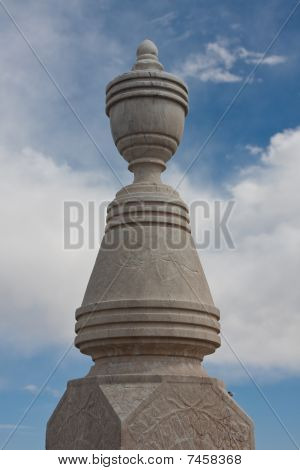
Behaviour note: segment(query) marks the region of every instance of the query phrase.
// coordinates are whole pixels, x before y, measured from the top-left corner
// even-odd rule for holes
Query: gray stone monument
[[[86,377],[68,382],[68,387],[48,423],[46,449],[254,449],[253,423],[228,394],[221,381],[209,377],[201,365],[204,356],[213,353],[220,345],[219,311],[215,306],[191,235],[188,208],[173,188],[161,182],[160,175],[175,152],[182,136],[185,118],[188,111],[188,91],[186,85],[177,77],[163,71],[155,44],[145,39],[137,49],[137,61],[131,71],[116,78],[108,84],[106,92],[106,112],[109,118],[114,142],[134,174],[134,182],[118,192],[115,199],[108,207],[106,231],[81,305],[76,312],[76,345],[82,353],[92,356],[94,364]]]

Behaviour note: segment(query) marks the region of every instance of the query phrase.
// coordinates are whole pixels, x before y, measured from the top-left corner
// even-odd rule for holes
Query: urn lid
[[[158,59],[158,50],[155,44],[150,39],[146,39],[140,43],[137,49],[137,59],[130,72],[125,73],[117,77],[107,84],[106,91],[106,113],[109,118],[111,108],[114,104],[122,100],[133,98],[140,96],[144,97],[149,96],[153,97],[155,96],[172,100],[180,104],[184,108],[185,116],[188,112],[188,90],[186,84],[175,75],[165,72],[163,66]]]
[[[158,70],[162,71],[164,68],[162,64],[158,60],[158,49],[156,45],[150,39],[145,39],[138,47],[136,52],[137,60],[135,64],[133,65],[132,70]]]

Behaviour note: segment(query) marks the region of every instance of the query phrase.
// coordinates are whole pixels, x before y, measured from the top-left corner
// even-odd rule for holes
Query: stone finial
[[[162,64],[158,60],[158,49],[154,43],[150,39],[146,39],[141,42],[137,49],[137,62],[133,65],[132,70],[158,70],[162,71],[164,68]]]
[[[191,237],[188,209],[175,190],[161,181],[160,174],[166,168],[166,164],[176,151],[183,133],[185,117],[188,111],[188,91],[184,82],[172,74],[153,68],[159,66],[156,46],[151,40],[145,40],[138,47],[136,69],[114,78],[106,87],[106,112],[109,118],[113,139],[120,153],[128,163],[128,169],[134,173],[134,182],[120,190],[108,208],[106,230],[97,261],[86,291],[82,306],[77,310],[76,345],[85,354],[90,354],[95,362],[91,375],[106,373],[123,374],[173,374],[194,374],[199,377],[205,374],[201,367],[201,362],[204,356],[213,352],[220,345],[219,330],[219,312],[215,306]],[[125,263],[125,267],[115,281],[116,270]],[[131,240],[137,240],[136,249],[126,241]]]
[[[116,145],[120,153],[129,164],[128,169],[134,173],[136,182],[146,181],[156,183],[160,182],[160,174],[166,167],[166,163],[175,152],[180,142],[183,132],[185,117],[188,111],[188,91],[184,82],[174,75],[163,71],[163,67],[158,60],[158,51],[156,45],[147,38],[137,47],[137,61],[133,68],[133,70],[117,77],[108,84],[106,90],[106,113],[110,119],[111,130]]]
[[[46,445],[47,449],[162,449],[233,449],[250,449],[254,448],[253,427],[250,419],[239,409],[219,380],[208,377],[201,364],[204,357],[214,352],[220,345],[219,311],[215,306],[191,235],[188,208],[174,189],[160,181],[160,175],[175,152],[180,142],[188,109],[188,91],[186,85],[177,77],[162,70],[155,44],[145,39],[137,49],[137,61],[132,70],[117,77],[108,84],[106,91],[106,112],[109,118],[114,142],[134,175],[134,182],[121,189],[108,207],[106,228],[99,252],[82,304],[76,311],[76,345],[82,353],[92,357],[94,364],[87,377],[69,382],[67,390],[48,423]]]

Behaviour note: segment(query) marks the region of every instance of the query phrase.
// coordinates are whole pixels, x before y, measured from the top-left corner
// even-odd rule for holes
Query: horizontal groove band
[[[188,209],[186,205],[183,201],[176,199],[164,199],[158,194],[156,199],[153,194],[148,195],[149,199],[146,199],[145,193],[140,194],[138,193],[130,195],[127,193],[122,197],[119,196],[115,199],[108,205],[107,212],[109,212],[115,208],[120,206],[127,207],[131,207],[139,205],[143,207],[149,206],[151,205],[158,206],[162,205],[164,207],[177,207],[181,210],[184,210],[188,215]]]
[[[115,214],[109,218],[108,225],[124,224],[131,223],[156,222],[164,222],[176,225],[188,226],[188,221],[185,217],[180,214],[172,213],[165,211],[149,211],[145,212],[141,211],[134,212],[130,211],[119,214]]]
[[[106,94],[109,94],[112,88],[118,84],[129,83],[136,81],[143,80],[158,80],[163,83],[170,83],[181,88],[183,92],[188,93],[187,85],[178,77],[167,72],[158,71],[139,71],[133,71],[125,73],[117,77],[110,81],[106,87]]]
[[[97,314],[87,313],[78,320],[75,327],[75,331],[77,332],[86,328],[95,327],[104,328],[112,327],[125,326],[136,326],[141,323],[146,328],[154,326],[165,325],[173,326],[180,325],[184,325],[194,327],[200,327],[198,326],[209,328],[219,332],[220,330],[219,322],[213,317],[206,317],[200,314],[196,315],[192,315],[183,313],[176,314],[172,313],[168,314],[154,313],[145,315],[141,313],[135,314],[111,314],[100,312]]]
[[[176,102],[182,106],[186,115],[188,112],[188,108],[187,101],[182,98],[174,93],[168,92],[170,91],[159,90],[155,88],[143,89],[135,91],[120,93],[116,95],[107,102],[106,108],[106,112],[108,116],[111,108],[113,105],[123,100],[136,98],[138,97],[151,98],[155,97],[164,98]]]
[[[128,208],[124,208],[119,210],[114,210],[109,211],[106,220],[107,223],[111,221],[113,218],[120,217],[130,217],[141,216],[138,214],[143,214],[144,216],[149,214],[151,215],[176,217],[181,218],[187,223],[189,223],[189,218],[186,213],[181,212],[174,210],[163,210],[163,208],[149,207],[141,207],[137,206],[133,210]]]
[[[166,148],[173,152],[175,152],[179,144],[179,140],[167,134],[152,132],[137,132],[135,133],[129,134],[119,137],[115,142],[115,144],[118,148],[120,152],[125,152],[129,147],[148,146],[154,146]]]
[[[76,345],[80,346],[80,344],[91,341],[97,341],[101,342],[102,339],[117,338],[127,338],[133,341],[135,337],[142,337],[155,338],[159,339],[165,337],[174,339],[175,338],[181,338],[194,340],[209,341],[216,343],[220,341],[217,333],[207,328],[196,327],[188,328],[167,328],[160,327],[149,329],[141,327],[142,328],[130,328],[108,329],[103,329],[95,328],[86,332],[84,329],[76,338]],[[99,334],[101,331],[101,337]]]
[[[153,81],[154,80],[144,81],[132,81],[132,83],[123,84],[123,85],[118,84],[112,88],[106,97],[106,105],[108,110],[111,105],[114,101],[117,96],[125,94],[128,96],[131,95],[135,95],[144,94],[144,91],[150,91],[156,95],[159,93],[167,93],[176,96],[186,104],[186,107],[188,107],[188,96],[186,92],[175,85],[171,84],[167,82],[163,83],[159,80]]]
[[[215,316],[218,321],[220,318],[220,314],[218,309],[213,305],[208,305],[204,303],[176,300],[176,301],[164,299],[165,300],[143,299],[138,300],[134,299],[124,299],[122,300],[116,300],[102,301],[95,303],[81,306],[76,311],[76,320],[78,320],[81,315],[92,312],[98,312],[108,310],[120,310],[122,311],[126,309],[143,309],[143,312],[147,312],[151,313],[152,310],[159,309],[166,314],[166,310],[185,311],[197,313],[201,313]]]
[[[126,222],[127,221],[122,221],[114,223],[107,224],[105,228],[105,232],[114,229],[118,227],[125,227],[130,226],[128,227],[141,226],[156,226],[169,227],[173,227],[184,230],[189,233],[191,233],[191,231],[190,227],[186,224],[181,224],[178,222],[169,222],[164,220],[158,221],[160,220],[143,220],[139,221],[133,221],[135,222],[130,221]]]

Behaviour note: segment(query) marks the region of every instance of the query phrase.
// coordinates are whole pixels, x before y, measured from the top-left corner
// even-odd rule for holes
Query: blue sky
[[[212,204],[215,199],[237,201],[229,225],[237,248],[216,250],[211,246],[200,254],[216,304],[221,309],[223,333],[255,381],[256,387],[225,343],[205,364],[210,373],[224,380],[238,402],[255,421],[257,449],[293,449],[300,441],[298,396],[300,385],[299,307],[300,297],[297,281],[300,275],[299,250],[300,234],[298,185],[300,166],[300,100],[299,75],[300,7],[280,33],[266,57],[264,53],[297,2],[288,0],[256,1],[178,1],[142,2],[113,0],[25,1],[4,0],[4,4],[48,71],[44,70],[3,8],[0,8],[1,62],[0,162],[2,175],[0,205],[2,233],[0,277],[1,301],[0,440],[3,444],[73,339],[75,309],[80,305],[97,250],[84,246],[81,251],[62,250],[62,205],[64,200],[110,201],[121,185],[131,181],[131,176],[113,144],[104,110],[105,86],[115,76],[129,70],[134,62],[136,46],[146,37],[156,42],[164,69],[181,75],[189,85],[190,109],[182,142],[163,179],[176,186],[219,118],[258,62],[262,62],[178,188],[187,203],[204,199]],[[43,449],[46,422],[70,379],[86,375],[91,362],[73,348],[60,365],[8,444],[6,448]],[[83,125],[106,156],[118,179],[112,172],[85,131]],[[82,122],[76,118],[50,79],[50,74]],[[195,236],[200,233],[206,221],[196,219]]]

